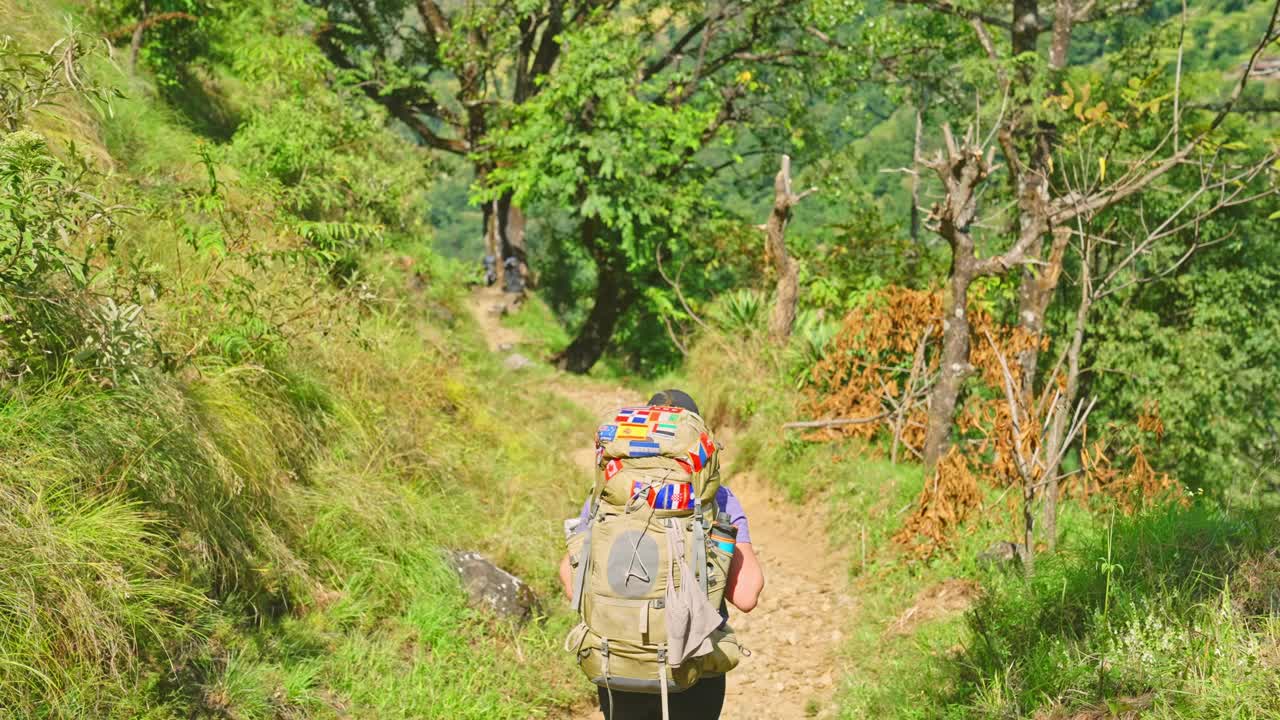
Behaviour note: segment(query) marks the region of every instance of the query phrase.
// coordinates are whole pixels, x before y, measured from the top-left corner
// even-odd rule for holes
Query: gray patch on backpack
[[[660,557],[658,544],[652,537],[640,530],[630,530],[623,533],[616,539],[611,547],[607,563],[607,575],[610,588],[619,596],[631,598],[643,597],[651,593],[660,572]]]

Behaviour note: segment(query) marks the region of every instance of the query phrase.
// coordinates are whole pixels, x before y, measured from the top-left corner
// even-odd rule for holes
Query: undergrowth
[[[162,83],[198,83],[201,103],[170,103],[182,88],[157,88],[154,69],[131,73],[89,34],[88,20],[58,3],[0,1],[7,39],[0,51],[15,87],[47,87],[47,103],[5,106],[16,131],[0,130],[0,306],[0,715],[27,718],[541,718],[583,694],[558,646],[568,621],[553,600],[524,628],[471,608],[441,550],[474,548],[529,581],[539,596],[555,598],[559,527],[544,516],[548,498],[566,505],[581,491],[577,470],[564,456],[578,412],[527,380],[514,380],[489,358],[461,306],[460,268],[432,254],[419,207],[428,161],[387,127],[385,114],[338,83],[306,32],[315,15],[302,4],[239,2],[207,7],[198,52]]]
[[[926,558],[914,558],[893,540],[921,489],[921,469],[915,462],[891,463],[886,442],[854,439],[811,441],[800,431],[783,431],[782,423],[803,419],[804,397],[794,389],[794,359],[804,348],[803,337],[784,350],[773,347],[761,336],[725,326],[704,334],[691,352],[685,375],[664,380],[689,385],[715,423],[736,426],[737,469],[752,471],[800,501],[820,499],[828,505],[830,542],[845,554],[858,608],[837,623],[846,636],[838,701],[840,718],[992,718],[1215,717],[1280,718],[1280,602],[1280,563],[1273,549],[1279,533],[1270,514],[1257,509],[1223,509],[1202,495],[1186,505],[1160,505],[1129,517],[1104,499],[1066,501],[1059,507],[1059,551],[1040,555],[1033,578],[1025,577],[1018,562],[979,558],[994,543],[1019,537],[1018,496],[985,482],[980,507],[952,534],[948,547]]]

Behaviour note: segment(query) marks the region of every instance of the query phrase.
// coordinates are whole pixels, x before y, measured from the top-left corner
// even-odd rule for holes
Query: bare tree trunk
[[[1054,21],[1052,29],[1052,39],[1049,54],[1049,66],[1052,71],[1059,71],[1066,68],[1075,20],[1076,9],[1074,0],[1055,0]]]
[[[769,322],[769,334],[776,344],[785,344],[791,335],[797,311],[798,295],[798,264],[788,253],[785,242],[785,232],[794,206],[805,196],[811,193],[813,188],[798,195],[792,192],[790,165],[790,156],[782,155],[780,171],[776,174],[774,186],[775,194],[772,210],[765,224],[767,258],[771,259],[778,272],[778,278],[774,303]]]
[[[793,329],[798,306],[798,262],[789,256],[778,259],[779,269],[779,277],[775,292],[775,302],[769,321],[769,330],[771,338],[778,344],[785,344],[789,338]]]
[[[957,145],[949,124],[942,127],[945,147],[926,165],[935,171],[945,188],[945,196],[933,209],[931,213],[938,223],[938,232],[950,245],[952,256],[947,287],[943,299],[942,342],[940,375],[930,395],[923,460],[926,477],[933,475],[938,462],[947,451],[958,400],[965,380],[973,370],[969,362],[970,328],[967,312],[967,293],[979,270],[970,226],[977,213],[977,190],[989,175],[991,166],[990,154],[985,155],[966,138],[963,147]]]
[[[1071,236],[1070,229],[1066,227],[1057,227],[1052,230],[1053,241],[1047,261],[1042,264],[1029,265],[1024,268],[1019,289],[1019,323],[1032,341],[1017,355],[1021,373],[1020,381],[1024,397],[1029,401],[1035,397],[1035,387],[1040,351],[1040,341],[1044,332],[1044,318],[1060,280],[1065,251]],[[1043,226],[1048,223],[1042,218],[1027,217],[1022,221],[1028,226]]]
[[[144,35],[147,25],[148,15],[147,4],[144,0],[141,3],[141,15],[140,20],[134,29],[131,37],[129,59],[129,69],[131,74],[136,72],[137,64]]]
[[[924,452],[924,461],[926,477],[933,472],[938,462],[948,449],[957,403],[964,383],[973,370],[969,362],[970,342],[970,326],[967,314],[967,293],[973,279],[972,260],[953,256],[952,269],[943,301],[942,342],[939,377],[930,395]]]
[[[597,218],[588,218],[583,221],[582,238],[585,247],[591,252],[597,268],[597,281],[592,309],[570,345],[553,359],[560,369],[580,374],[588,372],[604,353],[612,337],[621,309],[622,299],[629,288],[624,259],[619,257],[616,247],[611,246],[612,238],[601,237],[605,229]]]

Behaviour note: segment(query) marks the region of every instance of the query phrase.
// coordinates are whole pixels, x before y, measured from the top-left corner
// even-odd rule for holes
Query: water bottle
[[[711,542],[723,552],[729,556],[733,556],[736,543],[736,537],[738,530],[735,525],[725,522],[718,521],[713,524],[710,536]]]

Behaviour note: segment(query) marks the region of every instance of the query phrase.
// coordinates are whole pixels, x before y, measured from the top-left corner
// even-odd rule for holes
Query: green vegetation
[[[1280,711],[1275,690],[1280,686],[1280,628],[1275,613],[1277,567],[1273,549],[1279,533],[1272,510],[1250,506],[1225,509],[1203,494],[1187,506],[1163,505],[1129,516],[1107,501],[1071,502],[1061,507],[1059,550],[1040,559],[1034,576],[1026,578],[1015,561],[976,561],[992,543],[1018,536],[1018,522],[1006,488],[985,488],[981,506],[944,551],[919,561],[894,540],[921,490],[919,464],[889,462],[887,441],[850,439],[816,443],[776,431],[780,424],[797,417],[801,399],[788,391],[787,364],[769,356],[763,333],[728,339],[719,329],[705,335],[690,358],[691,376],[663,379],[694,388],[712,416],[741,430],[733,440],[738,471],[750,470],[777,483],[795,500],[820,498],[829,506],[829,542],[845,552],[859,606],[847,629],[846,676],[839,696],[840,718],[1074,717],[1073,713],[1096,712],[1103,718],[1139,711],[1141,717],[1221,717],[1224,706],[1240,718],[1268,718]]]
[[[1039,23],[1012,22],[1009,3],[854,0],[723,2],[236,0],[0,0],[0,708],[18,718],[530,718],[554,716],[589,694],[559,646],[570,619],[557,603],[560,530],[547,511],[580,502],[580,471],[568,460],[587,413],[550,389],[578,387],[544,366],[509,372],[488,353],[464,303],[484,254],[496,255],[535,287],[504,323],[523,337],[520,352],[570,371],[691,389],[713,425],[732,429],[736,469],[767,477],[796,502],[825,502],[857,596],[836,707],[805,697],[807,715],[919,718],[1280,717],[1280,526],[1276,525],[1280,362],[1277,59],[1280,6],[1270,2],[1030,2]],[[470,607],[443,551],[477,548],[548,599],[534,622],[517,626]],[[846,424],[779,430],[784,422],[812,419]],[[795,176],[774,175],[785,152]]]
[[[541,595],[553,593],[558,530],[543,521],[542,502],[576,495],[577,471],[561,458],[576,412],[532,386],[494,400],[499,375],[461,309],[461,268],[432,254],[419,206],[428,160],[388,128],[382,110],[327,82],[326,64],[305,33],[313,15],[304,5],[241,3],[186,8],[202,16],[188,56],[170,54],[170,35],[149,35],[141,61],[176,63],[150,83],[132,76],[87,33],[63,38],[67,25],[53,5],[2,3],[1,84],[10,131],[0,135],[0,363],[4,376],[0,407],[0,616],[0,706],[20,718],[538,717],[581,697],[558,650],[566,620],[557,614],[520,630],[471,609],[440,548],[476,548],[529,579]],[[166,97],[197,93],[235,120],[225,138]],[[101,5],[102,17],[128,20],[127,7]],[[89,20],[71,14],[65,22],[86,29]]]

